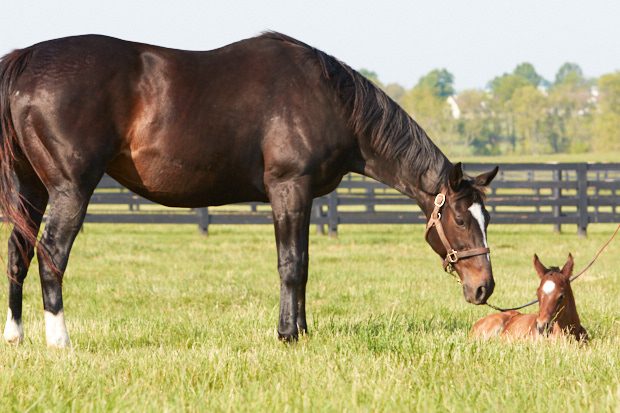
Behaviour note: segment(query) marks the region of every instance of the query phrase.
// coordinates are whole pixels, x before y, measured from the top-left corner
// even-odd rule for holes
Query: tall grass
[[[33,268],[25,286],[24,321],[27,339],[20,347],[0,346],[0,411],[459,411],[543,412],[558,411],[617,411],[620,407],[620,269],[619,244],[615,244],[574,287],[578,309],[593,341],[583,348],[571,342],[531,343],[475,342],[466,337],[471,324],[491,310],[466,304],[457,284],[441,271],[440,261],[423,241],[421,226],[342,226],[338,240],[313,234],[308,292],[310,335],[294,345],[284,345],[275,339],[279,292],[273,231],[270,227],[212,226],[210,237],[200,237],[193,226],[88,225],[77,239],[64,284],[65,311],[74,349],[54,352],[45,347],[42,305],[37,271]],[[489,236],[497,286],[493,301],[507,306],[531,299],[538,284],[530,259],[535,251],[546,265],[561,265],[570,250],[575,256],[577,269],[583,267],[614,227],[606,225],[590,225],[588,239],[578,239],[573,228],[558,236],[547,226],[495,226],[491,226]]]

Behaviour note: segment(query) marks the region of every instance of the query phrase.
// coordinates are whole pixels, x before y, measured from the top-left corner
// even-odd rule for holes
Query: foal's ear
[[[567,278],[571,276],[573,271],[574,266],[574,262],[573,257],[571,253],[569,253],[567,261],[564,265],[561,271],[562,274]]]
[[[462,163],[458,161],[452,168],[449,175],[449,184],[452,190],[457,191],[463,177]]]
[[[495,177],[497,175],[499,168],[497,165],[495,168],[494,168],[490,171],[479,175],[474,178],[475,185],[480,186],[488,186]]]
[[[542,278],[548,271],[548,269],[541,263],[537,254],[534,254],[533,261],[534,267],[539,277]]]

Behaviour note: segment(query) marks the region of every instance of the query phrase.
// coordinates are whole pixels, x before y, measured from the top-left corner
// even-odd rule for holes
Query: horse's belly
[[[150,156],[137,156],[133,158],[128,154],[117,157],[108,167],[107,173],[124,186],[137,194],[150,200],[167,206],[178,207],[189,207],[193,208],[241,202],[257,201],[266,202],[267,198],[262,185],[262,172],[257,169],[255,174],[239,173],[246,168],[232,168],[226,170],[214,160],[205,159],[203,163],[185,162],[181,158]]]

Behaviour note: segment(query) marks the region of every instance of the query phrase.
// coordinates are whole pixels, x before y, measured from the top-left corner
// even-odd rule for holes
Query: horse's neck
[[[365,175],[377,180],[416,200],[421,209],[428,215],[432,210],[433,199],[447,180],[447,174],[451,165],[448,159],[430,140],[423,130],[418,128],[422,135],[410,139],[411,147],[401,150],[399,155],[395,157],[384,155],[373,147],[369,139],[360,139],[360,149],[363,159],[363,166],[360,172]],[[419,168],[425,156],[434,159],[427,167]],[[420,148],[412,147],[416,145]]]
[[[566,303],[564,307],[560,312],[556,321],[562,330],[568,330],[572,331],[576,329],[581,327],[579,315],[578,315],[575,302],[574,297],[572,290],[567,290],[565,294]]]

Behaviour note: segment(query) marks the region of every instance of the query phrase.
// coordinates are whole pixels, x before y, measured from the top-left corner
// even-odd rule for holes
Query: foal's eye
[[[457,216],[456,218],[455,216],[455,221],[458,226],[464,226],[465,223],[464,222],[462,218]]]

